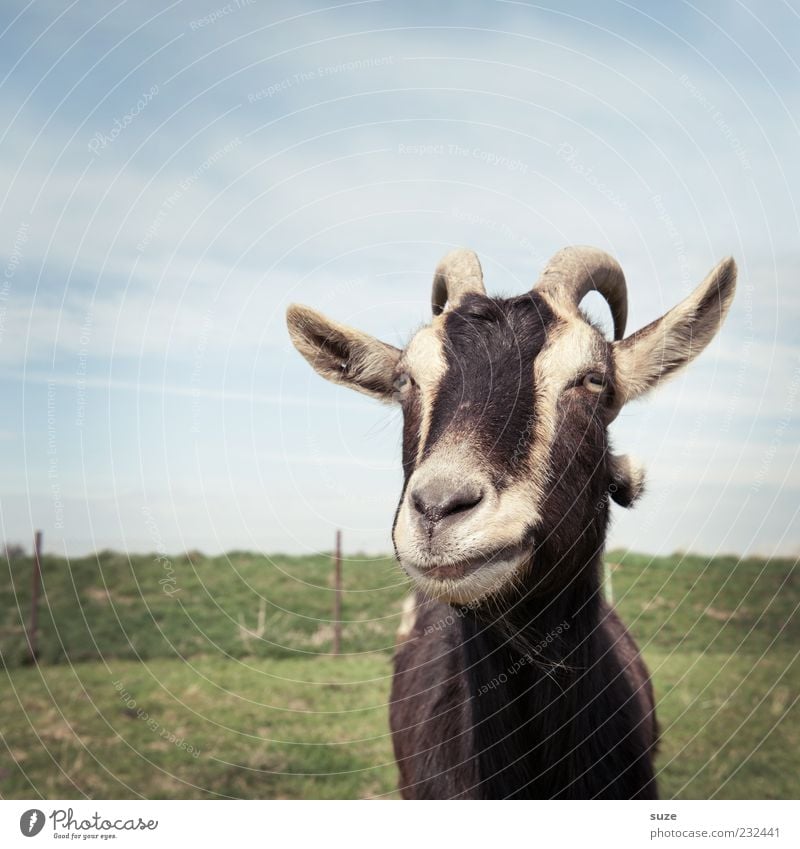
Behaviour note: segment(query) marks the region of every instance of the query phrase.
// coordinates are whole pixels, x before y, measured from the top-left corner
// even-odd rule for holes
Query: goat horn
[[[438,264],[434,277],[431,300],[433,315],[440,315],[449,301],[452,306],[456,306],[463,297],[470,293],[485,294],[482,270],[477,255],[469,250],[461,248],[450,252]]]
[[[559,302],[567,302],[577,306],[586,294],[593,289],[599,292],[609,304],[614,322],[614,338],[619,341],[624,335],[628,312],[626,281],[621,267],[610,255],[600,249],[584,246],[562,248],[553,256],[534,287]]]

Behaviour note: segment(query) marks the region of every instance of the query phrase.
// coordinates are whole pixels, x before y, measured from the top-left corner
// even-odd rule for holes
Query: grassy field
[[[20,559],[7,566],[0,584],[0,650],[4,664],[0,710],[0,795],[4,797],[133,797],[364,798],[394,795],[396,777],[386,719],[391,653],[406,584],[391,559],[352,558],[345,562],[343,658],[331,657],[331,572],[329,558],[264,557],[237,552],[214,559],[195,554],[168,559],[107,553],[77,561],[45,558],[39,667],[26,666],[23,620],[29,608],[30,560]],[[796,562],[677,556],[662,559],[615,551],[609,555],[615,602],[640,644],[653,673],[663,740],[658,761],[662,796],[686,798],[798,798],[800,786],[796,764],[800,743],[800,671],[798,667],[800,586]]]

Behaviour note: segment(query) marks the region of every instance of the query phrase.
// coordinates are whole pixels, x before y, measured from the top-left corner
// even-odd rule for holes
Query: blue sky
[[[400,413],[319,380],[290,346],[283,319],[286,304],[301,301],[399,345],[427,318],[431,275],[439,256],[456,244],[479,252],[490,292],[512,294],[528,288],[551,253],[567,243],[598,244],[619,258],[629,281],[631,331],[655,318],[683,297],[721,257],[733,254],[740,265],[739,293],[722,334],[680,379],[624,411],[611,430],[616,448],[636,455],[648,469],[649,492],[633,512],[617,511],[610,543],[655,552],[798,553],[800,371],[797,202],[800,11],[796,4],[574,2],[552,8],[524,2],[408,3],[376,0],[327,6],[215,0],[199,3],[4,3],[0,19],[0,93],[3,109],[0,197],[0,406],[2,539],[25,542],[42,527],[48,550],[77,554],[101,548],[304,551],[330,548],[335,528],[342,527],[347,550],[386,551],[399,486]],[[605,310],[590,298],[586,305],[605,322]]]

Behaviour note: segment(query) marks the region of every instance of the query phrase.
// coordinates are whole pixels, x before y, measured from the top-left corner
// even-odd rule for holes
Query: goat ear
[[[322,377],[387,402],[392,400],[394,373],[401,351],[366,334],[340,324],[307,307],[291,304],[287,311],[287,324],[292,342],[299,352]]]
[[[611,477],[611,483],[609,487],[609,493],[614,501],[624,507],[631,507],[644,491],[645,477],[643,467],[627,455],[621,455],[611,454],[609,462]]]
[[[717,333],[730,307],[735,291],[737,271],[734,259],[728,258],[717,265],[694,292],[665,315],[621,341],[613,343],[614,358],[621,405],[644,394],[663,380],[676,373],[695,358],[709,343]]]

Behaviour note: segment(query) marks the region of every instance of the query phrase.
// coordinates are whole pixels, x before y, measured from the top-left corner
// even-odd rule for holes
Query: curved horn
[[[619,341],[624,335],[628,309],[625,277],[619,264],[609,254],[599,249],[585,246],[566,247],[555,254],[546,267],[534,288],[547,294],[555,300],[570,303],[576,306],[590,290],[597,290],[608,302],[614,322],[614,338]]]
[[[433,283],[431,300],[433,315],[441,315],[448,301],[454,306],[468,293],[485,294],[482,270],[477,255],[469,250],[461,248],[450,252],[441,260],[436,269]]]

